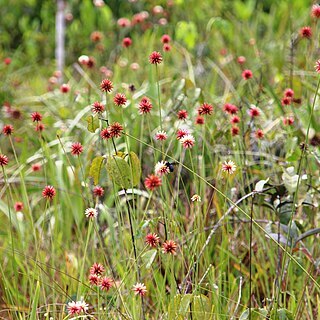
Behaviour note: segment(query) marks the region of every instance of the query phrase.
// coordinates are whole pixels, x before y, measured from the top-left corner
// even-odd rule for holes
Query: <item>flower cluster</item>
[[[94,263],[90,268],[89,275],[88,280],[89,278],[89,283],[92,285],[99,286],[101,290],[105,291],[109,291],[113,286],[115,281],[111,278],[103,275],[105,273],[105,269],[103,265],[99,263]]]
[[[83,300],[79,301],[72,301],[67,304],[67,306],[68,314],[72,316],[75,315],[79,315],[83,313],[86,313],[88,309],[89,305]]]
[[[100,135],[102,139],[107,140],[111,138],[117,138],[121,136],[123,130],[123,126],[120,123],[116,122],[109,125],[109,126],[101,131]]]

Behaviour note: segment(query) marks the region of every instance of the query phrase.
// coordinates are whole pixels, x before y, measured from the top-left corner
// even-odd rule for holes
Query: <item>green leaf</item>
[[[291,312],[290,312],[286,309],[282,308],[272,312],[271,314],[271,318],[277,316],[275,317],[279,320],[293,320],[294,318]]]
[[[126,189],[130,188],[132,186],[131,179],[131,170],[128,164],[123,158],[116,156],[108,156],[107,161],[107,166],[106,164],[107,171],[114,183],[115,183],[121,187],[121,188]]]
[[[87,126],[88,131],[94,133],[99,127],[99,121],[98,116],[93,116],[91,115],[89,116],[85,119],[87,122],[88,123]]]
[[[153,250],[150,250],[146,252],[142,255],[142,260],[145,265],[145,266],[148,270],[151,266],[157,254],[157,250],[155,249],[151,249]]]
[[[89,171],[89,176],[93,178],[94,180],[94,185],[97,185],[99,182],[100,173],[102,168],[103,162],[105,158],[103,156],[99,156],[95,158],[94,158],[91,164]]]
[[[192,22],[181,21],[177,24],[176,29],[176,36],[177,40],[180,40],[184,42],[189,50],[194,48],[196,41],[198,37],[198,34],[196,25]]]
[[[251,319],[254,320],[264,320],[268,314],[267,310],[261,308],[253,309],[252,307],[251,312]],[[249,309],[246,309],[241,315],[239,319],[240,320],[245,320],[249,319],[249,315],[250,315]]]
[[[37,307],[39,299],[40,293],[40,286],[39,281],[37,281],[36,288],[35,292],[32,298],[33,299],[31,312],[30,315],[30,320],[34,320],[38,319],[37,314]]]
[[[136,186],[139,184],[141,176],[141,166],[139,158],[135,153],[131,151],[129,154],[129,159],[131,167],[132,173],[132,186]]]
[[[179,314],[184,316],[189,309],[189,306],[193,297],[193,295],[191,294],[186,294],[184,295],[183,295],[181,300],[179,310]]]
[[[210,301],[208,297],[204,295],[196,295],[198,296],[194,296],[192,309],[193,313],[193,319],[198,320],[196,319],[203,320],[210,320],[211,318],[212,311],[211,309],[211,305]]]

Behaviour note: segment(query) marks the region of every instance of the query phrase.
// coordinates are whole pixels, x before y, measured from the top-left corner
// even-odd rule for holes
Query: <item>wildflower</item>
[[[201,115],[211,115],[213,111],[213,106],[209,104],[205,103],[203,103],[198,109],[198,114]]]
[[[122,46],[126,48],[132,45],[132,41],[131,38],[127,37],[123,39],[122,42]]]
[[[2,130],[3,134],[9,136],[7,135],[11,135],[14,131],[14,127],[11,125],[5,125]]]
[[[87,218],[91,218],[92,219],[97,217],[98,213],[98,211],[94,208],[88,208],[85,210],[85,214]]]
[[[179,120],[184,120],[188,117],[188,113],[187,111],[183,109],[184,110],[179,110],[177,115]]]
[[[226,103],[223,108],[223,111],[229,114],[236,114],[238,111],[238,107],[232,104],[228,103]]]
[[[32,121],[34,122],[38,122],[42,120],[42,115],[38,112],[33,112],[31,115]]]
[[[282,98],[281,102],[282,106],[290,105],[292,101],[293,100],[289,97],[286,96]]]
[[[97,31],[93,31],[90,36],[91,41],[94,42],[98,42],[102,40],[103,38],[103,34],[101,32]]]
[[[78,58],[78,62],[82,65],[87,65],[89,62],[89,57],[86,55],[82,55]]]
[[[134,71],[138,70],[140,67],[138,63],[132,63],[130,66],[130,68]]]
[[[109,128],[106,128],[102,130],[100,134],[101,138],[105,140],[107,140],[111,138],[112,136],[110,132]]]
[[[24,207],[22,202],[16,202],[14,206],[15,211],[20,212],[18,211],[22,211]]]
[[[227,161],[225,161],[222,165],[222,171],[229,173],[227,174],[232,174],[236,171],[236,167],[235,163],[231,160]]]
[[[195,124],[200,125],[202,125],[206,122],[205,121],[204,117],[200,116],[197,116],[196,121],[195,119]]]
[[[110,92],[108,93],[112,92],[113,88],[113,84],[110,79],[105,79],[100,83],[100,87],[103,92]]]
[[[264,132],[260,129],[258,129],[255,133],[255,137],[258,139],[262,139],[264,136]]]
[[[90,274],[94,274],[98,276],[101,276],[105,271],[105,269],[103,265],[99,263],[95,262],[90,268]]]
[[[35,163],[37,164],[32,164],[31,168],[33,172],[40,171],[41,169],[41,164],[39,163]]]
[[[4,59],[4,64],[6,65],[10,65],[11,63],[11,58],[8,57]]]
[[[81,310],[80,306],[79,306],[78,302],[77,302],[72,301],[68,303],[67,307],[68,313],[69,315],[73,315],[80,314]]]
[[[177,244],[172,240],[168,240],[163,243],[162,248],[163,253],[175,255],[176,254]]]
[[[287,117],[286,116],[283,120],[283,124],[286,125],[293,125],[294,121],[294,118],[291,116]]]
[[[260,111],[256,106],[252,105],[251,106],[249,110],[249,114],[252,118],[254,117],[258,117],[260,115]]]
[[[158,131],[155,135],[155,139],[158,140],[163,141],[167,139],[167,133],[164,131]]]
[[[126,104],[127,100],[125,95],[121,93],[117,93],[114,98],[114,103],[118,106],[122,106]]]
[[[191,197],[191,201],[194,202],[201,202],[201,198],[200,195],[196,194],[195,194]]]
[[[320,5],[318,4],[314,4],[312,7],[311,12],[311,16],[315,18],[320,18]]]
[[[312,29],[308,26],[304,26],[306,27],[302,27],[299,32],[299,33],[302,38],[306,38],[310,39],[312,36]]]
[[[159,176],[151,174],[152,175],[148,175],[144,182],[146,188],[152,191],[157,188],[161,186],[162,184],[161,178]]]
[[[80,144],[82,143],[76,142],[72,144],[71,147],[71,154],[74,156],[79,156],[83,151],[83,146]]]
[[[169,43],[171,40],[170,36],[166,34],[164,34],[161,39],[161,42],[164,44]]]
[[[112,124],[108,127],[108,128],[111,135],[111,137],[120,137],[123,130],[123,128],[121,124],[117,122],[116,122]]]
[[[102,113],[105,109],[104,105],[101,102],[97,101],[92,104],[92,108],[91,109],[93,113]]]
[[[49,185],[45,187],[42,192],[42,196],[47,199],[50,200],[52,200],[56,194],[55,188],[52,186]]]
[[[242,76],[244,80],[247,80],[253,77],[252,71],[250,70],[245,70],[242,72]]]
[[[191,148],[193,147],[195,143],[195,139],[194,139],[193,135],[189,134],[187,135],[186,135],[180,139],[180,143],[182,144],[185,149]]]
[[[36,131],[42,132],[45,128],[45,127],[43,123],[38,123],[35,128],[35,132]]]
[[[178,129],[176,134],[177,140],[179,140],[190,133],[189,132],[187,129]]]
[[[146,244],[150,246],[151,247],[156,248],[158,245],[160,241],[160,239],[158,235],[154,233],[148,233],[150,234],[146,235],[145,240]]]
[[[147,291],[146,286],[142,283],[138,283],[134,285],[132,290],[133,290],[135,295],[145,296],[145,295]]]
[[[171,46],[170,45],[166,43],[166,44],[163,45],[163,51],[167,52],[171,51]]]
[[[230,124],[235,124],[240,123],[240,118],[236,115],[232,117],[230,121],[232,123]]]
[[[320,73],[320,59],[316,61],[316,65],[314,66],[317,73]]]
[[[232,136],[234,136],[238,135],[240,130],[239,129],[237,126],[232,126],[231,131]]]
[[[152,105],[149,99],[145,97],[143,97],[140,102],[139,105],[139,113],[141,114],[145,114],[150,113],[151,110],[153,106]]]
[[[161,63],[163,59],[161,54],[159,52],[155,51],[151,53],[149,57],[149,62],[152,64],[156,64],[156,65]]]
[[[0,154],[0,166],[1,166],[3,167],[7,165],[9,161],[7,156],[3,154]]]
[[[284,91],[284,96],[286,97],[293,98],[294,94],[294,91],[292,89],[288,88]]]
[[[125,18],[119,18],[117,22],[118,26],[125,28],[125,27],[129,27],[131,23],[129,19]]]
[[[93,68],[95,64],[96,63],[94,58],[90,56],[86,65],[87,65],[88,68]]]
[[[169,173],[170,171],[170,170],[165,161],[159,161],[161,162],[157,162],[157,164],[155,166],[155,174],[161,176]]]
[[[98,186],[96,186],[95,188],[94,186],[93,192],[94,196],[98,197],[102,197],[104,193],[104,189],[102,187]]]
[[[14,110],[12,110],[11,114],[12,118],[16,119],[20,119],[21,118],[21,114],[20,110],[16,109]]]
[[[68,93],[70,90],[70,86],[67,84],[62,84],[60,87],[60,91],[63,93]]]
[[[79,301],[77,301],[78,306],[80,310],[80,312],[86,312],[88,310],[88,306],[90,306],[83,300]]]
[[[110,289],[113,285],[113,279],[112,279],[108,277],[105,277],[101,279],[100,287],[102,289],[100,290],[109,291]]]
[[[237,62],[241,65],[245,63],[246,62],[246,58],[244,56],[240,56],[237,58]]]
[[[96,285],[97,287],[100,283],[100,279],[101,280],[99,276],[95,274],[90,274],[89,277],[89,283],[92,285]]]

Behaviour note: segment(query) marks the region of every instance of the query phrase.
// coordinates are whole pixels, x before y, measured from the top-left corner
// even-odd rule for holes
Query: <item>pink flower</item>
[[[94,196],[98,197],[102,197],[104,193],[104,189],[102,187],[98,186],[96,186],[95,188],[94,186],[93,192]]]
[[[252,71],[250,70],[245,70],[242,72],[242,76],[244,80],[247,80],[252,78],[253,76]]]
[[[158,131],[155,135],[155,139],[157,140],[164,141],[167,139],[167,133],[164,131]]]
[[[168,240],[163,243],[162,248],[163,253],[174,255],[176,255],[177,244],[172,240]]]
[[[197,116],[195,122],[195,124],[200,125],[202,125],[206,122],[205,121],[204,117],[201,116]]]
[[[122,42],[122,46],[126,48],[127,48],[132,45],[132,42],[131,38],[127,37],[123,39]]]
[[[118,26],[123,27],[121,28],[129,27],[131,24],[130,20],[126,18],[119,18],[117,22]]]
[[[17,211],[18,212],[23,210],[24,207],[22,202],[16,202],[14,206],[16,212]]]
[[[320,59],[316,61],[316,65],[314,66],[317,73],[320,73]]]
[[[11,63],[11,58],[8,57],[4,59],[4,64],[6,65],[10,65]]]
[[[89,218],[93,219],[97,217],[98,213],[98,211],[94,208],[88,208],[85,210],[85,214],[87,218]]]
[[[228,113],[229,114],[236,114],[238,111],[238,107],[232,104],[228,103],[226,103],[223,108],[224,112]]]
[[[42,192],[42,196],[47,199],[50,200],[52,200],[56,194],[55,188],[52,186],[49,185],[45,187]]]
[[[161,63],[163,59],[161,53],[160,53],[156,51],[155,51],[151,53],[149,57],[149,62],[152,64],[156,64],[156,65]]]
[[[257,117],[260,115],[260,111],[256,106],[252,105],[249,110],[249,114],[252,118]]]
[[[190,133],[189,132],[187,129],[178,129],[176,134],[177,140],[179,140]]]
[[[299,32],[299,33],[302,38],[306,38],[310,39],[312,36],[312,31],[311,27],[307,26],[303,27],[302,27]]]
[[[229,174],[233,174],[236,170],[237,167],[236,166],[234,162],[230,160],[229,161],[225,161],[222,165],[222,171],[227,172]]]
[[[92,108],[91,109],[93,113],[102,113],[105,109],[104,105],[101,102],[97,101],[92,104]]]
[[[100,287],[102,289],[100,290],[109,291],[110,289],[113,285],[113,279],[108,277],[105,277],[101,279]]]
[[[239,134],[239,128],[236,126],[232,126],[231,131],[232,136],[235,136]]]
[[[201,115],[211,115],[213,111],[213,106],[209,104],[205,103],[203,103],[198,109],[198,114]]]
[[[80,144],[82,143],[76,142],[72,144],[71,149],[71,154],[74,156],[79,156],[83,151],[83,146]]]
[[[165,43],[163,46],[163,51],[167,52],[171,51],[171,46],[169,44]]]
[[[32,164],[31,168],[33,172],[40,171],[41,169],[41,164],[39,163],[35,163],[37,164]]]
[[[69,302],[67,306],[68,314],[71,315],[75,315],[80,314],[81,310],[81,309],[77,302],[72,301],[70,302]]]
[[[155,166],[155,174],[160,176],[165,175],[171,172],[170,171],[170,170],[165,161],[159,161],[161,162],[157,162],[157,164]]]
[[[258,139],[262,139],[264,137],[264,133],[261,129],[257,129],[259,130],[256,130],[255,135],[256,138]]]
[[[132,290],[133,290],[135,295],[145,296],[145,295],[147,291],[146,286],[142,283],[138,283],[134,285]]]
[[[12,134],[14,131],[14,127],[11,125],[5,125],[2,130],[2,133],[7,136]]]
[[[117,122],[116,122],[112,124],[108,127],[111,137],[120,137],[123,130],[123,128],[121,124]]]
[[[68,93],[70,90],[70,86],[67,84],[62,84],[60,88],[60,91],[63,93]]]
[[[191,148],[193,147],[195,143],[195,139],[194,139],[193,135],[189,134],[187,135],[186,135],[180,139],[180,142],[185,149]]]
[[[169,43],[171,40],[170,36],[166,34],[164,34],[161,39],[161,42],[164,44]]]
[[[312,7],[311,12],[311,16],[315,18],[320,18],[320,6],[318,4],[314,4]]]
[[[93,31],[90,36],[91,41],[94,42],[100,42],[103,38],[103,34],[101,32],[97,31]]]
[[[232,123],[230,124],[235,124],[240,123],[240,118],[236,115],[232,117],[230,121]]]
[[[139,113],[141,114],[145,114],[150,113],[151,110],[153,106],[152,105],[150,101],[147,97],[143,97],[139,104]]]
[[[188,117],[188,113],[187,111],[183,109],[184,110],[179,110],[178,113],[178,119],[180,120],[184,120]]]
[[[155,248],[159,245],[160,239],[158,235],[154,233],[149,233],[145,238],[145,240],[146,244],[150,246],[151,247]]]
[[[108,92],[108,93],[112,92],[113,88],[113,84],[110,79],[105,79],[100,83],[100,87],[103,92]]]
[[[42,120],[42,115],[38,112],[33,112],[31,115],[32,121],[34,122],[38,122]]]
[[[7,156],[3,154],[0,154],[0,166],[1,166],[3,167],[7,165],[9,161]]]
[[[294,121],[294,118],[291,116],[287,117],[286,116],[283,120],[283,124],[285,125],[289,125],[289,126],[293,125]]]
[[[114,98],[114,103],[118,106],[124,106],[126,104],[127,100],[125,95],[121,93],[117,93]]]
[[[148,175],[144,182],[145,186],[148,190],[152,191],[157,188],[161,186],[162,184],[161,178],[159,176],[151,174],[152,175]]]
[[[237,58],[237,62],[241,65],[245,63],[246,62],[246,58],[244,56],[240,56]]]
[[[94,274],[98,276],[101,276],[105,271],[105,269],[103,265],[99,263],[95,262],[90,268],[90,274]]]
[[[35,131],[42,132],[45,128],[44,124],[42,123],[37,123],[36,128],[35,126]]]
[[[111,138],[112,138],[112,136],[110,132],[109,128],[106,128],[102,130],[100,134],[101,138],[105,140],[107,140]]]
[[[89,277],[89,283],[92,285],[96,285],[97,287],[100,283],[100,279],[101,280],[99,276],[95,274],[90,274]]]
[[[293,98],[294,94],[294,91],[292,89],[288,88],[284,91],[284,96],[286,97]]]
[[[286,96],[282,98],[281,101],[282,106],[290,105],[292,103],[292,99],[290,97]]]

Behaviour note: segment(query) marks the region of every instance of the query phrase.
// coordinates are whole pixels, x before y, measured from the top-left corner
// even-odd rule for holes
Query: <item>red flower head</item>
[[[102,40],[103,38],[103,34],[101,32],[97,31],[93,31],[90,36],[91,41],[94,42],[98,42]]]
[[[257,117],[260,115],[260,111],[257,107],[252,105],[249,110],[249,114],[252,118]]]
[[[110,79],[106,79],[102,80],[102,81],[100,85],[101,90],[104,92],[108,92],[108,93],[112,92],[113,88],[113,84]]]
[[[73,315],[80,314],[82,310],[79,304],[77,303],[79,302],[70,301],[72,302],[69,302],[67,306],[68,314],[72,316]]]
[[[236,126],[232,126],[231,131],[232,136],[235,136],[239,134],[239,128]]]
[[[2,130],[3,134],[7,136],[12,134],[14,131],[14,127],[11,125],[5,125]]]
[[[101,138],[105,140],[107,140],[111,138],[112,138],[112,136],[110,132],[109,128],[106,128],[102,130],[100,134]]]
[[[292,102],[292,98],[286,96],[282,98],[281,102],[282,106],[290,105]]]
[[[145,240],[146,244],[150,246],[151,247],[155,248],[159,245],[160,239],[158,235],[154,233],[149,233],[145,238]]]
[[[36,131],[42,132],[43,131],[45,127],[44,124],[40,123],[38,123],[35,128],[35,132]]]
[[[168,240],[163,243],[162,248],[163,253],[175,255],[176,254],[177,244],[172,240]]]
[[[242,72],[242,76],[244,80],[247,80],[252,78],[253,76],[253,74],[251,70],[245,70]]]
[[[100,186],[96,186],[95,188],[94,186],[93,192],[94,196],[98,197],[102,197],[104,193],[104,189]]]
[[[302,27],[299,32],[299,33],[302,38],[306,38],[310,39],[312,36],[312,31],[311,27],[307,26],[303,27]]]
[[[134,291],[135,295],[145,296],[145,295],[147,291],[146,286],[142,283],[136,283],[138,284],[134,285],[132,290]]]
[[[151,53],[149,57],[149,62],[152,64],[156,64],[156,65],[161,63],[163,59],[161,53],[155,51]]]
[[[229,114],[236,114],[238,111],[238,107],[232,104],[228,103],[226,103],[223,108],[223,111]]]
[[[320,73],[320,59],[316,61],[316,65],[314,66],[317,73]]]
[[[35,163],[37,164],[32,164],[32,168],[31,166],[33,172],[40,171],[41,169],[41,164],[39,163]]]
[[[294,91],[292,89],[288,88],[284,91],[284,96],[286,97],[293,98],[294,94]]]
[[[93,68],[95,66],[96,62],[94,58],[90,56],[86,65],[87,65],[88,68]]]
[[[145,97],[143,97],[139,104],[139,113],[141,114],[145,114],[150,113],[151,110],[153,106],[152,105],[149,99]]]
[[[18,212],[23,210],[24,207],[22,202],[16,202],[14,206],[16,212],[17,211]]]
[[[89,283],[92,285],[96,285],[97,287],[100,283],[100,279],[101,280],[99,276],[95,274],[90,274],[89,277]]]
[[[231,124],[235,124],[240,123],[240,118],[236,115],[234,115],[231,119],[231,121],[230,119]]]
[[[151,174],[152,175],[148,175],[144,182],[145,186],[148,190],[152,191],[157,188],[161,186],[162,184],[161,178],[159,176]]]
[[[4,59],[4,64],[6,65],[10,65],[11,63],[11,58],[8,57]]]
[[[237,62],[241,65],[245,63],[246,62],[246,58],[244,56],[240,56],[237,58]]]
[[[123,39],[122,42],[122,46],[126,48],[130,47],[132,45],[132,41],[131,38],[127,37]]]
[[[120,20],[119,18],[117,22],[118,26],[119,26],[123,28],[128,27],[130,27],[131,23],[129,19],[125,18],[120,18]]]
[[[171,46],[168,44],[164,44],[163,47],[163,51],[168,52],[171,50]]]
[[[289,125],[289,126],[293,125],[294,121],[294,118],[291,116],[287,117],[286,116],[283,120],[283,124],[285,125]]]
[[[101,102],[97,101],[92,104],[92,108],[91,109],[93,113],[102,113],[105,109],[104,105]]]
[[[1,166],[3,167],[7,165],[9,161],[7,156],[3,154],[0,154],[0,166]]]
[[[320,6],[317,4],[316,4],[312,6],[311,12],[311,16],[315,18],[320,18]]]
[[[99,263],[97,263],[95,262],[90,268],[90,274],[94,274],[98,276],[101,276],[105,271],[105,269],[103,265]]]
[[[163,44],[169,43],[171,40],[170,36],[166,34],[162,36],[161,41]]]
[[[63,93],[68,93],[70,90],[70,86],[67,84],[62,84],[60,88],[60,91]]]
[[[191,148],[190,149],[194,146],[195,142],[195,140],[193,136],[194,135],[188,134],[186,135],[180,139],[180,142],[185,149]]]
[[[33,112],[31,115],[32,121],[34,122],[38,122],[42,120],[42,115],[38,112]]]
[[[178,129],[176,134],[177,140],[179,140],[190,133],[189,132],[187,129]]]
[[[258,139],[262,139],[264,136],[264,132],[260,129],[258,129],[255,133],[255,137]]]
[[[74,156],[79,156],[83,151],[83,146],[80,144],[82,143],[76,142],[72,144],[71,147],[71,154]]]
[[[117,93],[114,98],[114,103],[118,106],[124,106],[126,104],[127,100],[126,96],[125,95],[121,93]]]
[[[203,104],[199,106],[198,110],[198,114],[201,115],[211,115],[213,111],[213,106],[209,104],[205,103],[203,103]]]
[[[195,124],[200,125],[202,125],[206,122],[205,121],[204,117],[200,116],[197,116],[196,121],[195,119]]]
[[[42,196],[48,200],[52,200],[56,194],[55,188],[52,186],[49,185],[45,187],[42,192]]]
[[[101,279],[101,281],[100,286],[101,290],[105,291],[109,291],[110,289],[113,285],[113,279],[108,277],[105,277]]]
[[[183,120],[187,119],[188,115],[188,112],[185,110],[179,110],[177,115],[179,120]]]
[[[158,131],[155,135],[155,139],[161,141],[163,141],[167,139],[167,133],[164,131]]]
[[[123,130],[123,128],[121,124],[117,122],[116,122],[112,124],[108,127],[111,137],[120,137]]]

